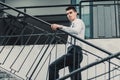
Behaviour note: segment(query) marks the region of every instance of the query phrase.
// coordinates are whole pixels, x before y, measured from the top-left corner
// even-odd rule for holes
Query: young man
[[[80,42],[81,41],[76,40],[70,36],[68,36],[68,42],[72,43],[67,45],[69,46],[68,47],[67,54],[64,55],[53,62],[49,65],[49,80],[57,80],[55,79],[59,78],[59,70],[63,68],[68,66],[69,70],[69,72],[71,72],[79,68],[80,68],[80,64],[83,58],[81,46],[82,46]],[[85,26],[82,20],[77,18],[77,13],[76,9],[72,6],[68,7],[67,6],[66,11],[67,17],[70,22],[71,22],[71,26],[69,27],[67,27],[62,25],[56,24],[52,24],[51,26],[52,30],[57,30],[58,28],[68,32],[80,38],[84,39]],[[72,76],[71,75],[71,80],[82,80],[81,78],[81,74],[80,72],[76,74]]]

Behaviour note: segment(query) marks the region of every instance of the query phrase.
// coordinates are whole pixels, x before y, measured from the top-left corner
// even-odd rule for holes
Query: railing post
[[[26,13],[26,8],[24,8],[24,12]]]
[[[108,73],[109,71],[108,76],[108,80],[110,80],[111,74],[111,72],[110,74],[111,70],[110,59],[108,61],[108,71],[109,69]]]

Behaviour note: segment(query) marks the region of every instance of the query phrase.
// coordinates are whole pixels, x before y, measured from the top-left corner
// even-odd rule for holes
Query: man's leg
[[[49,80],[57,80],[55,79],[59,78],[59,70],[67,66],[71,63],[71,55],[69,54],[65,54],[67,55],[64,55],[56,60],[51,64],[49,66]]]
[[[71,61],[72,59],[71,65],[69,65],[69,66],[68,69],[69,67],[69,72],[71,72],[79,68],[80,68],[80,64],[82,61],[83,57],[82,53],[83,55],[82,50],[82,49],[76,46],[74,46],[73,49],[72,48],[70,52],[69,50],[69,54],[73,54],[72,55]],[[82,72],[80,72],[76,74],[72,76],[71,75],[71,80],[82,80],[81,73]]]
[[[72,76],[71,75],[71,80],[82,80],[81,73],[82,72],[80,72],[76,74]],[[71,72],[79,68],[80,68],[80,64],[79,66],[77,65],[73,66],[72,64],[70,67],[69,65],[69,72]]]

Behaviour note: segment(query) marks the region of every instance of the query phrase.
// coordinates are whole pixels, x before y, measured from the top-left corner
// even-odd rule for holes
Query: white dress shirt
[[[75,19],[75,20],[71,22],[71,26],[69,27],[61,25],[62,28],[61,29],[74,35],[80,38],[84,39],[85,33],[85,26],[84,22],[80,19]],[[69,42],[68,46],[70,46],[72,44],[78,45],[78,46],[82,47],[82,45],[80,41],[78,40],[73,39],[75,38],[71,38],[71,36],[68,36],[68,44]]]

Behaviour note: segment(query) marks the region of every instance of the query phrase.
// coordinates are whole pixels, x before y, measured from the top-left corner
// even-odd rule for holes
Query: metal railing
[[[116,53],[116,54],[110,56],[103,59],[99,61],[97,61],[84,67],[74,71],[72,73],[65,76],[57,80],[63,80],[69,77],[70,76],[71,76],[78,72],[85,70],[98,64],[108,60],[118,56],[120,55],[120,53]],[[108,79],[110,80],[110,78]],[[91,80],[91,79],[90,78],[90,80]]]
[[[1,67],[8,70],[11,74],[17,75],[17,77],[21,80],[29,80],[48,79],[48,73],[47,69],[50,63],[55,60],[60,56],[60,52],[65,53],[66,51],[66,39],[58,35],[62,33],[70,36],[76,39],[85,44],[91,48],[97,50],[98,54],[96,56],[94,51],[89,51],[83,48],[85,58],[86,57],[87,57],[84,62],[86,63],[83,67],[70,73],[71,74],[66,75],[65,68],[63,71],[63,77],[57,80],[62,80],[67,78],[81,71],[83,72],[87,72],[84,74],[88,76],[84,80],[97,79],[101,76],[107,74],[107,77],[103,78],[106,79],[104,80],[113,78],[120,79],[115,77],[119,76],[119,74],[113,75],[111,77],[111,72],[114,71],[115,71],[119,72],[119,68],[120,64],[115,63],[114,61],[108,59],[114,58],[114,59],[119,62],[119,57],[120,53],[114,54],[108,51],[90,43],[71,34],[67,32],[60,30],[54,33],[51,31],[49,32],[41,28],[41,26],[47,25],[47,29],[50,29],[50,26],[51,24],[41,19],[31,16],[12,7],[4,3],[0,2],[0,4],[12,10],[17,12],[17,16],[12,16],[14,15],[9,14],[9,17],[3,18],[5,22],[6,32],[4,36],[1,36],[2,40],[1,42],[5,45],[1,45],[0,48],[0,59]],[[95,75],[89,76],[87,75],[91,72],[87,71],[92,69],[89,68],[96,65],[96,67],[92,67],[96,70],[94,71],[98,71],[96,69],[98,64],[104,67],[105,68],[109,68],[103,72],[100,72],[100,74],[96,73]],[[94,56],[95,59],[94,59],[93,63],[88,60],[91,56],[90,55]],[[109,57],[106,58],[102,56],[101,58],[99,54],[102,54]],[[32,45],[27,45],[30,41],[31,43],[31,38],[34,43],[30,44]],[[7,45],[7,44],[12,41],[13,41],[13,44],[11,45]],[[34,21],[36,22],[34,23],[30,22],[29,21],[29,20]],[[20,17],[21,14],[25,16],[24,17]],[[38,23],[41,25],[36,25],[35,23]],[[61,45],[57,44],[59,43],[63,44]],[[114,67],[116,68],[114,69],[110,69]],[[2,8],[3,12],[7,13],[3,10]],[[12,25],[14,27],[9,27]],[[27,32],[26,33],[26,34],[23,33]],[[17,26],[16,24],[17,22]],[[44,38],[44,42],[43,40]],[[97,62],[96,60],[97,58]]]

